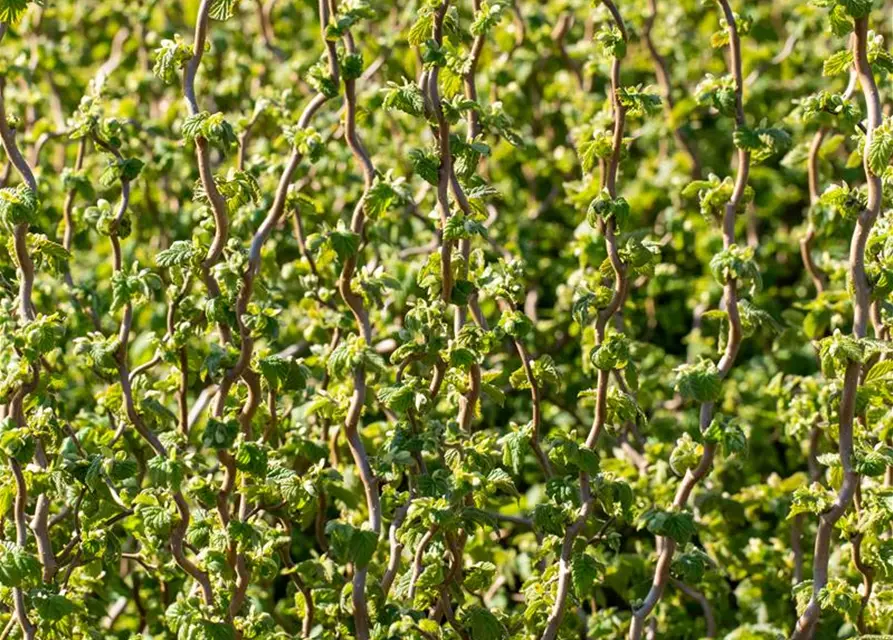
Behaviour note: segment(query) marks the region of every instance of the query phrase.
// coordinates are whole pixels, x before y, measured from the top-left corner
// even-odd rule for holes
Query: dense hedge
[[[0,638],[364,639],[831,639],[893,633],[893,229],[892,6],[878,0],[667,1],[649,0],[318,0],[0,1],[0,220],[5,240],[0,267]]]

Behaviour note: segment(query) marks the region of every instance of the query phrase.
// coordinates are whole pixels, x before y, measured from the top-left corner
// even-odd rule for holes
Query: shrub
[[[893,371],[889,333],[893,324],[893,121],[890,116],[889,4],[874,0],[778,0],[764,3],[469,0],[279,2],[223,0],[40,3],[0,0],[0,130],[5,168],[0,176],[0,373],[0,638],[320,638],[476,640],[581,638],[868,638],[893,633]]]

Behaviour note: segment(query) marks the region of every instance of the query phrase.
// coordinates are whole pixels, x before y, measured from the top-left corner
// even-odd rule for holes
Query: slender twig
[[[854,65],[866,104],[867,122],[863,161],[868,190],[867,205],[857,219],[851,242],[849,258],[849,271],[853,300],[853,338],[860,339],[866,337],[870,310],[870,288],[865,269],[865,249],[867,241],[880,210],[882,193],[881,178],[874,173],[869,162],[869,152],[875,131],[880,126],[882,117],[879,93],[868,58],[868,16],[854,20],[854,36],[852,40]],[[828,582],[828,567],[831,550],[831,538],[835,524],[848,508],[857,489],[859,477],[854,469],[853,450],[853,431],[861,364],[856,361],[847,363],[840,395],[838,434],[838,447],[842,471],[842,483],[833,505],[820,516],[815,545],[813,565],[813,595],[799,618],[790,640],[806,640],[815,634],[821,611],[819,595]]]
[[[202,263],[202,276],[211,297],[220,296],[220,288],[211,270],[221,257],[228,237],[229,223],[226,200],[219,191],[215,182],[212,169],[209,142],[203,136],[196,136],[195,141],[197,162],[201,183],[209,202],[214,219],[215,228],[214,237],[207,254]],[[197,14],[193,44],[193,55],[184,67],[183,88],[189,114],[194,116],[201,112],[195,91],[195,79],[204,54],[208,32],[212,0],[201,0]],[[220,323],[219,329],[222,338],[229,342],[231,332],[226,324]]]
[[[18,316],[21,323],[31,323],[35,318],[32,295],[35,274],[34,265],[27,247],[28,221],[15,225],[13,236],[14,251],[19,270],[19,299]],[[32,170],[17,146],[14,131],[8,126],[5,93],[6,77],[0,74],[0,139],[11,165],[15,168],[36,199],[38,186]],[[27,525],[25,509],[27,502],[27,486],[18,461],[10,456],[9,463],[15,479],[16,491],[14,514],[17,545],[24,548],[27,544]],[[55,558],[49,546],[47,518],[49,504],[45,496],[41,495],[33,523],[40,528],[36,531],[44,580],[50,579],[55,569]],[[32,380],[19,387],[12,395],[9,410],[18,428],[25,428],[25,416],[23,406],[25,396],[36,389],[39,379],[40,363],[36,362],[31,366]],[[16,617],[26,640],[34,640],[35,628],[29,619],[23,592],[20,587],[13,587],[12,592]],[[6,31],[6,23],[0,23],[0,40]]]
[[[703,592],[675,578],[671,578],[670,583],[684,594],[697,602],[702,607],[706,626],[704,638],[715,638],[717,631],[716,617],[712,606],[708,599]]]
[[[127,417],[138,433],[150,446],[156,455],[167,457],[168,450],[158,437],[148,426],[136,406],[133,393],[128,362],[128,345],[133,319],[133,304],[128,300],[124,305],[123,314],[118,333],[118,348],[115,355],[121,388]],[[214,601],[209,575],[197,567],[185,554],[183,548],[184,540],[191,516],[190,509],[185,497],[179,489],[172,492],[180,519],[171,532],[170,544],[175,560],[184,571],[199,583],[206,605]],[[118,274],[124,270],[122,253],[118,232],[118,228],[128,209],[131,190],[130,180],[123,175],[120,179],[121,187],[121,198],[110,234],[113,253],[113,271]],[[119,162],[123,161],[123,156],[117,148],[94,132],[92,137],[95,144],[109,153]]]
[[[571,582],[571,556],[576,538],[587,522],[592,512],[595,502],[590,490],[590,478],[588,472],[580,471],[580,494],[581,506],[574,521],[565,532],[560,552],[556,595],[541,640],[554,640],[557,636],[564,615]],[[608,162],[602,164],[601,185],[612,198],[616,198],[616,185],[620,159],[623,151],[626,109],[619,99],[621,60],[615,56],[611,68],[611,102],[614,121],[611,155]],[[628,289],[626,267],[620,258],[615,230],[615,219],[600,222],[605,239],[606,246],[615,277],[614,289],[609,305],[598,314],[595,328],[597,346],[604,341],[607,324],[624,303]],[[592,449],[596,447],[607,417],[607,396],[609,377],[608,371],[599,370],[597,379],[596,405],[592,426],[585,443],[586,448]],[[602,0],[624,40],[628,38],[626,26],[620,13],[612,0]]]
[[[379,482],[373,471],[359,432],[360,419],[367,394],[366,368],[361,364],[353,370],[353,391],[344,425],[344,432],[366,496],[369,528],[377,535],[381,535],[382,521],[379,493]],[[345,76],[343,80],[344,90],[344,112],[343,121],[345,140],[363,174],[364,190],[353,211],[349,229],[360,238],[365,237],[365,204],[376,175],[372,160],[359,137],[357,126],[357,111],[356,78]],[[358,255],[350,255],[344,262],[338,281],[339,293],[354,317],[358,332],[368,346],[373,342],[370,318],[361,296],[352,290],[352,280],[357,267]],[[356,633],[359,640],[369,640],[370,628],[366,588],[367,567],[355,567],[352,595]],[[348,28],[342,39],[346,52],[350,55],[356,54],[357,50],[352,33]],[[332,12],[337,14],[337,7],[333,0]]]
[[[646,620],[661,599],[668,581],[670,568],[676,548],[676,541],[668,537],[659,536],[657,540],[658,556],[651,588],[640,606],[634,611],[629,633],[629,640],[640,640],[645,629]],[[729,279],[724,286],[724,298],[729,331],[724,352],[717,366],[717,371],[721,380],[727,377],[735,361],[742,339],[741,319],[738,307],[738,291],[736,279]],[[719,0],[729,34],[730,64],[735,84],[735,120],[736,128],[744,127],[743,89],[744,85],[741,56],[741,46],[734,14],[727,0]],[[750,169],[750,154],[747,149],[739,148],[737,154],[737,174],[730,200],[726,203],[722,224],[723,245],[726,250],[735,243],[735,228],[736,212],[743,199]],[[675,494],[673,506],[676,510],[685,508],[692,492],[699,481],[705,477],[711,468],[716,449],[715,443],[706,442],[703,447],[703,453],[697,465],[687,471]],[[709,428],[714,415],[714,402],[705,402],[700,406],[699,425],[702,432]]]

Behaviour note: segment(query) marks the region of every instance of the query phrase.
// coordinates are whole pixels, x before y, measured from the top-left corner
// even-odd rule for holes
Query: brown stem
[[[16,489],[14,508],[14,518],[16,530],[16,544],[23,549],[27,544],[27,530],[25,508],[27,501],[27,486],[19,462],[13,458],[9,458],[9,465],[15,479]],[[16,587],[12,589],[15,614],[24,636],[29,640],[33,640],[35,636],[35,629],[28,617],[28,613],[21,588]]]
[[[156,455],[167,457],[168,453],[167,449],[155,433],[148,428],[142,416],[137,410],[134,400],[128,363],[128,344],[133,316],[132,303],[126,302],[118,334],[119,347],[116,354],[117,368],[127,416],[140,436],[150,445]],[[172,493],[179,515],[179,520],[171,534],[171,547],[175,560],[184,571],[198,582],[202,589],[204,601],[209,605],[213,603],[213,595],[209,576],[186,558],[183,548],[185,535],[190,521],[190,509],[181,491],[177,490]],[[121,199],[110,236],[113,252],[113,272],[121,272],[123,268],[122,252],[117,232],[117,228],[127,211],[130,199],[130,181],[121,177]],[[123,160],[120,151],[95,133],[93,137],[95,144],[114,156],[119,161]]]
[[[651,588],[639,608],[634,611],[629,633],[629,640],[641,640],[647,619],[662,597],[668,581],[669,573],[677,543],[670,538],[657,537],[658,556]],[[729,280],[724,286],[724,297],[729,327],[725,351],[717,366],[718,373],[721,379],[727,377],[735,361],[742,338],[741,320],[738,305],[737,281]],[[738,128],[745,126],[743,103],[743,88],[744,84],[741,60],[741,46],[734,14],[727,0],[718,0],[727,24],[730,42],[730,64],[735,84],[735,121]],[[749,172],[750,154],[746,149],[738,149],[737,175],[732,195],[726,206],[722,224],[723,246],[727,249],[735,243],[735,225],[736,211],[743,198]],[[682,509],[686,507],[691,493],[697,484],[710,470],[716,450],[715,443],[705,443],[702,456],[697,466],[687,471],[677,490],[673,504],[674,509]],[[705,402],[700,407],[699,426],[702,433],[708,429],[713,419],[714,402]]]
[[[809,274],[818,293],[822,293],[827,285],[827,276],[816,264],[812,255],[812,246],[816,233],[814,224],[810,217],[805,235],[800,242],[801,255],[806,269]],[[810,198],[810,205],[815,206],[820,196],[818,180],[818,155],[827,131],[821,128],[815,135],[810,145],[807,170]]]
[[[566,48],[565,40],[567,33],[573,24],[573,15],[568,12],[562,12],[551,33],[551,38],[557,47],[561,58],[566,68],[571,71],[576,81],[578,88],[588,91],[587,84],[582,72],[581,65],[570,56]]]
[[[862,574],[863,590],[857,621],[857,628],[861,634],[867,634],[869,628],[865,620],[865,612],[872,593],[874,583],[875,569],[869,564],[867,564],[862,556],[862,548],[863,534],[859,533],[851,539],[852,553],[853,562],[857,569]]]
[[[312,630],[315,616],[315,609],[312,590],[307,587],[307,586],[294,569],[295,565],[291,558],[290,550],[286,547],[282,547],[280,553],[283,563],[288,569],[292,569],[289,574],[294,584],[303,595],[307,612],[303,620],[302,627],[302,637],[309,638]],[[287,519],[281,519],[289,535],[291,532],[291,526]]]
[[[353,371],[353,384],[354,388],[345,422],[345,436],[365,492],[368,511],[368,520],[371,530],[377,535],[381,534],[381,511],[378,481],[374,474],[359,432],[359,425],[367,390],[365,366],[361,364]],[[344,124],[345,140],[362,172],[364,180],[364,191],[354,209],[350,227],[351,231],[362,238],[365,231],[365,201],[376,177],[374,166],[359,137],[357,123],[356,78],[344,78]],[[344,302],[350,308],[361,336],[369,346],[372,342],[370,317],[361,297],[352,290],[351,283],[357,264],[358,255],[352,255],[344,261],[338,283],[339,291]],[[355,568],[352,596],[356,634],[359,640],[368,640],[370,632],[366,585],[368,568]],[[343,38],[343,43],[348,54],[357,53],[352,33],[348,29]]]
[[[867,207],[859,214],[850,245],[849,266],[853,300],[853,335],[857,340],[866,337],[870,310],[870,289],[865,270],[865,246],[881,207],[881,178],[872,172],[869,161],[869,151],[876,129],[881,123],[881,110],[879,93],[868,58],[868,17],[855,19],[853,44],[854,64],[866,105],[867,117],[866,138],[863,162],[868,188]],[[853,467],[853,428],[861,364],[851,361],[846,367],[840,399],[838,432],[839,452],[843,474],[843,481],[835,501],[831,508],[820,516],[815,545],[813,573],[813,596],[798,621],[790,640],[805,640],[815,635],[821,611],[817,597],[828,582],[828,569],[834,525],[847,509],[857,489],[859,478]]]
[[[450,147],[450,126],[443,112],[438,80],[440,70],[439,66],[435,65],[423,75],[423,90],[436,118],[437,125],[436,132],[440,155],[436,196],[440,217],[441,235],[446,226],[451,214],[448,195],[453,172],[452,155]],[[453,285],[452,262],[452,241],[444,240],[441,236],[441,248],[442,298],[446,304],[450,302]],[[433,39],[438,46],[442,45],[444,20],[450,5],[450,0],[443,0],[434,15],[433,30]]]
[[[398,530],[405,520],[412,502],[410,498],[404,505],[397,509],[389,529],[389,562],[380,584],[382,592],[386,598],[390,591],[392,585],[400,566],[401,556],[404,546],[399,540],[397,534]]]
[[[426,532],[418,544],[414,556],[411,575],[408,592],[408,597],[411,602],[415,595],[417,582],[423,570],[423,556],[429,545],[438,531],[437,525],[432,525]]]
[[[571,578],[570,562],[575,539],[587,522],[596,502],[591,495],[589,474],[583,470],[580,474],[580,490],[581,506],[575,520],[565,532],[559,557],[559,568],[556,595],[541,640],[555,640],[565,613]],[[614,122],[611,158],[603,168],[601,179],[602,187],[607,189],[612,198],[616,198],[616,181],[622,152],[626,110],[619,100],[620,78],[620,60],[616,58],[612,61],[611,78],[611,100]],[[603,309],[596,320],[596,343],[600,345],[604,338],[607,323],[622,306],[627,294],[628,283],[625,266],[620,259],[615,232],[615,221],[612,219],[602,224],[610,261],[615,274],[615,286],[612,298],[607,308]],[[609,381],[608,371],[599,370],[597,382],[596,405],[592,427],[585,443],[587,448],[595,449],[607,415],[607,393]],[[627,40],[627,31],[621,15],[612,0],[602,0],[623,38]]]
[[[28,222],[17,224],[14,230],[14,250],[20,273],[18,314],[21,322],[28,323],[34,320],[34,311],[31,297],[34,279],[34,265],[27,248]],[[37,182],[30,167],[18,148],[14,133],[8,126],[5,99],[5,76],[0,76],[0,139],[11,165],[15,167],[25,184],[37,195]],[[27,486],[18,461],[11,457],[9,463],[15,477],[16,489],[14,516],[16,531],[16,544],[24,548],[27,543],[27,524],[25,510],[27,502]],[[36,389],[39,373],[39,362],[32,365],[33,381],[16,390],[10,403],[10,410],[19,428],[26,426],[23,408],[24,396]],[[22,589],[16,586],[12,592],[16,618],[26,640],[33,640],[36,628],[30,623]],[[46,515],[44,511],[41,520],[43,534],[47,534]],[[7,25],[3,22],[0,26],[0,40],[5,34]],[[43,567],[44,575],[54,567],[48,565]],[[50,548],[49,557],[41,559],[48,563],[53,556]]]

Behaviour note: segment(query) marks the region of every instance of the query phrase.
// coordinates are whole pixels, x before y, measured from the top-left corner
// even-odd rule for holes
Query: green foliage
[[[824,375],[830,378],[843,375],[848,366],[853,363],[861,362],[865,354],[863,345],[856,338],[843,334],[838,329],[835,333],[819,342],[819,349],[822,371]]]
[[[777,640],[791,635],[801,612],[817,613],[816,639],[893,635],[893,491],[884,480],[893,466],[893,134],[889,18],[880,0],[833,0],[715,3],[419,0],[415,2],[95,2],[0,0],[4,167],[0,195],[0,626],[8,638],[254,640],[362,638],[366,640],[542,639],[551,619],[559,640],[625,638],[659,568],[667,582],[643,626],[661,639]],[[862,38],[883,114],[876,122],[869,81],[854,76],[854,33]],[[827,582],[813,590],[818,528],[828,539]]]
[[[463,626],[469,629],[472,640],[504,640],[508,637],[508,633],[500,621],[489,610],[479,606],[474,606],[463,612],[461,619]]]
[[[37,213],[38,204],[37,195],[31,189],[24,185],[20,185],[17,187],[0,189],[0,219],[9,232],[12,232],[14,227],[20,224],[29,223]]]
[[[703,452],[701,447],[691,439],[690,435],[686,433],[679,439],[678,439],[669,459],[669,463],[672,470],[678,475],[682,476],[687,471],[696,467],[700,461]]]
[[[216,147],[225,152],[237,144],[237,139],[233,128],[224,118],[224,114],[219,112],[213,114],[203,111],[186,117],[182,126],[183,138],[191,142],[198,138],[204,138]]]
[[[590,594],[594,587],[598,582],[604,568],[593,556],[580,552],[573,555],[571,561],[571,572],[574,590],[578,598],[584,598]]]
[[[27,10],[29,0],[3,0],[0,3],[0,22],[7,24],[14,25],[19,21]]]
[[[618,89],[618,100],[622,106],[626,109],[626,114],[631,117],[642,117],[655,114],[661,109],[661,98],[656,94],[645,90],[640,87],[622,87]]]
[[[731,281],[736,281],[743,284],[750,284],[752,296],[762,288],[762,280],[759,269],[754,261],[754,247],[740,247],[734,244],[715,254],[710,263],[710,267],[715,279],[721,284],[726,284]]]
[[[691,513],[676,511],[669,511],[651,510],[642,515],[642,521],[646,529],[654,535],[667,537],[680,544],[686,544],[695,532],[695,524]]]
[[[736,129],[733,138],[735,145],[739,148],[749,150],[753,163],[761,163],[785,152],[790,148],[792,140],[788,132],[779,128],[762,126],[755,128],[740,127]]]
[[[6,542],[0,548],[0,584],[7,587],[22,587],[37,583],[40,578],[40,564],[35,556],[19,545]]]
[[[806,123],[815,123],[825,126],[837,124],[844,130],[851,128],[860,120],[861,116],[858,106],[841,94],[832,93],[823,90],[806,97],[799,102],[801,116]]]
[[[730,176],[721,180],[718,176],[711,174],[708,180],[697,180],[690,183],[682,190],[681,195],[686,198],[698,197],[700,212],[705,218],[711,219],[720,217],[725,214],[726,205],[731,201],[734,190],[734,182]],[[741,213],[745,210],[747,203],[753,200],[754,190],[748,185],[743,192],[743,196],[736,206],[736,213]]]
[[[598,196],[590,202],[587,212],[587,220],[593,228],[598,228],[601,221],[606,221],[613,220],[615,225],[618,230],[625,230],[628,226],[630,215],[630,207],[627,201],[621,197],[615,199],[610,197],[607,190],[603,190]]]
[[[176,80],[176,76],[179,70],[183,68],[188,60],[193,57],[193,49],[183,42],[180,35],[176,34],[173,39],[162,40],[159,48],[155,50],[155,60],[152,72],[166,84],[173,84]]]
[[[371,561],[377,547],[377,535],[371,531],[356,528],[348,524],[335,521],[330,521],[326,526],[326,534],[330,541],[332,553],[342,561],[352,563],[359,569],[365,568]]]
[[[577,151],[583,170],[587,172],[592,172],[596,167],[599,160],[604,160],[610,157],[613,152],[613,139],[610,131],[593,131],[590,137],[581,141],[578,145]]]
[[[401,111],[409,115],[419,117],[423,116],[425,104],[423,94],[419,86],[415,83],[405,78],[403,83],[398,85],[397,83],[389,82],[386,89],[383,91],[384,95],[383,104],[387,110],[396,110]]]
[[[675,372],[675,389],[684,397],[701,403],[714,402],[719,399],[722,391],[722,382],[715,364],[708,360],[702,360],[696,363],[678,366]]]
[[[237,420],[230,420],[222,421],[214,418],[210,418],[202,434],[202,441],[204,445],[216,449],[227,449],[231,448],[235,441],[239,431],[239,425]]]
[[[827,510],[833,504],[833,496],[823,487],[817,483],[812,484],[814,485],[800,487],[794,491],[791,507],[788,516],[789,518],[801,513],[807,513],[818,515]]]
[[[889,165],[893,154],[893,120],[887,119],[882,125],[875,130],[867,151],[867,164],[873,174],[877,176],[881,175]]]
[[[712,107],[724,115],[733,115],[735,108],[735,92],[734,81],[730,76],[716,77],[711,74],[706,74],[703,80],[699,83],[695,89],[695,95],[698,102],[703,105]]]
[[[629,361],[630,353],[629,339],[624,335],[618,332],[613,332],[606,335],[605,340],[591,352],[590,359],[595,367],[602,370],[622,369],[626,367]]]

